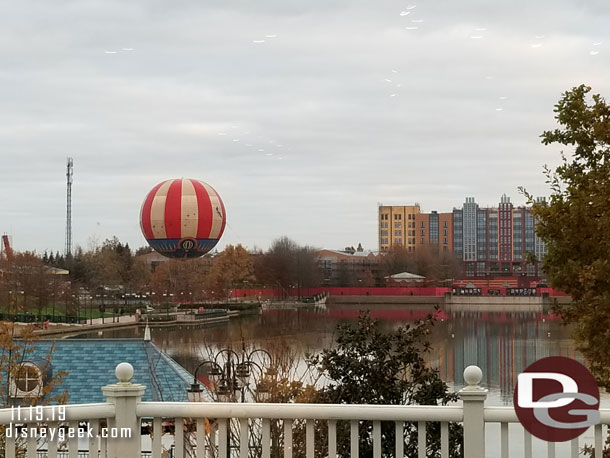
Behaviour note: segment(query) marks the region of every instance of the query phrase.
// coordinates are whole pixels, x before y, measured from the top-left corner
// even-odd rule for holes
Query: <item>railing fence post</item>
[[[107,448],[107,458],[141,457],[141,427],[140,420],[136,415],[136,407],[145,391],[145,386],[129,382],[133,376],[133,367],[128,363],[120,363],[114,370],[119,383],[102,387],[102,391],[108,403],[115,404],[115,418],[108,418],[108,436],[106,440]],[[129,430],[130,437],[120,437]]]
[[[488,391],[479,385],[482,379],[482,372],[480,368],[476,366],[468,366],[464,371],[464,380],[467,385],[458,393],[460,398],[463,402],[463,414],[464,418],[463,422],[464,438],[464,456],[470,458],[485,458],[485,434],[484,405]]]

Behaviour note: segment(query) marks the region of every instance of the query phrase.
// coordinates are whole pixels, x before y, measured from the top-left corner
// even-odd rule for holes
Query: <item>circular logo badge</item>
[[[514,390],[514,407],[519,420],[526,430],[538,438],[551,442],[561,442],[573,439],[584,433],[589,427],[600,422],[599,407],[600,400],[599,389],[594,378],[587,368],[575,360],[565,357],[548,357],[539,360],[527,367],[524,372],[518,375],[518,380]]]
[[[184,238],[186,239],[182,239],[179,243],[180,246],[183,250],[188,251],[192,250],[196,245],[196,241],[190,238]]]

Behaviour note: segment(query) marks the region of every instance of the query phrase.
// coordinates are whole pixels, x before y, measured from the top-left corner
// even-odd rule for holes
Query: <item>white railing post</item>
[[[463,403],[463,412],[464,418],[463,422],[464,438],[464,456],[470,458],[485,458],[485,435],[484,404],[488,391],[479,385],[482,379],[482,372],[480,368],[476,366],[468,366],[464,371],[464,379],[467,386],[460,390],[458,394]]]
[[[129,382],[133,376],[133,367],[128,363],[121,363],[114,369],[119,383],[102,387],[102,391],[108,402],[115,406],[115,418],[108,418],[108,436],[106,440],[107,448],[107,458],[141,457],[141,429],[140,420],[136,414],[137,405],[145,391],[145,386]],[[129,430],[130,437],[120,437]]]

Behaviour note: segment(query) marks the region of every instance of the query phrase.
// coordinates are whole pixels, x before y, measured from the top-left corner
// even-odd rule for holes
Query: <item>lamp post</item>
[[[68,321],[68,292],[66,291],[62,291],[62,294],[64,298],[65,312],[65,322],[67,325]]]
[[[102,324],[104,324],[105,312],[105,301],[106,295],[104,294],[102,294],[102,304],[101,308]]]
[[[230,348],[219,349],[211,359],[202,361],[195,369],[193,382],[187,392],[189,402],[204,402],[204,396],[197,377],[199,370],[205,366],[210,367],[207,374],[219,402],[236,402],[240,397],[241,403],[246,402],[246,392],[252,392],[254,400],[258,399],[263,402],[268,401],[270,396],[269,385],[265,378],[273,372],[268,367],[266,372],[262,365],[253,360],[259,355],[259,360],[262,364],[262,354],[268,361],[271,366],[272,357],[266,350],[258,349],[247,351],[244,346],[239,353]],[[227,428],[227,458],[230,458],[231,443],[230,436],[231,428]],[[257,379],[252,376],[254,369],[260,374]]]
[[[53,278],[53,307],[52,311],[53,317],[53,322],[56,322],[55,311],[56,307],[57,293],[57,281],[56,279],[57,275],[54,275]]]
[[[12,290],[7,290],[7,308],[9,317],[8,318],[9,321],[14,321],[12,317],[11,316],[11,312],[12,294]]]
[[[193,382],[188,391],[189,401],[196,402],[201,401],[201,391],[197,377],[199,370],[205,366],[209,366],[208,376],[215,390],[219,402],[231,402],[239,397],[242,402],[246,402],[246,395],[248,391],[255,394],[257,398],[263,401],[267,400],[269,395],[268,385],[265,379],[268,374],[262,366],[254,360],[257,354],[264,355],[271,363],[271,355],[264,349],[255,349],[249,352],[244,349],[239,353],[229,348],[225,348],[218,351],[212,359],[202,361],[195,370]],[[259,378],[255,380],[252,375],[254,369],[259,373]],[[254,385],[250,387],[254,380]]]

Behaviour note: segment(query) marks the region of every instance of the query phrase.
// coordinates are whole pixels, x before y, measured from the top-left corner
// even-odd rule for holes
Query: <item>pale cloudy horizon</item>
[[[419,202],[423,211],[449,211],[471,196],[482,206],[495,206],[504,193],[516,204],[525,203],[516,188],[524,185],[533,195],[548,195],[541,167],[558,165],[561,148],[541,146],[539,134],[554,127],[553,107],[563,92],[583,83],[610,98],[610,30],[610,7],[604,2],[549,1],[535,2],[362,1],[313,2],[178,2],[97,0],[44,2],[30,1],[0,5],[0,98],[0,233],[11,234],[15,250],[62,251],[65,243],[65,157],[74,157],[73,242],[85,248],[115,235],[135,248],[146,244],[139,227],[139,207],[151,187],[165,179],[187,177],[209,182],[225,202],[228,224],[218,250],[231,243],[264,249],[283,234],[304,245],[335,249],[360,243],[367,249],[377,250],[377,204],[407,205]]]

